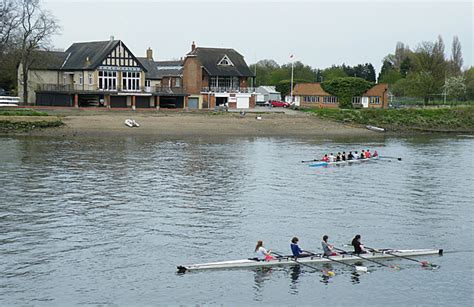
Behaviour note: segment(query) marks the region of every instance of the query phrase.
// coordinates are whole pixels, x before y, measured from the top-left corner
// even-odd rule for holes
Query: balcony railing
[[[101,89],[96,86],[90,85],[66,84],[39,84],[36,91],[43,92],[55,92],[78,93],[141,93],[159,94],[172,95],[181,95],[186,94],[185,88],[181,87],[155,86],[148,87],[146,86],[140,87],[139,89],[133,90],[125,89],[121,87],[118,87],[114,89]]]
[[[202,88],[201,92],[208,93],[208,92],[227,93],[253,93],[255,90],[255,88],[251,87],[206,87]]]

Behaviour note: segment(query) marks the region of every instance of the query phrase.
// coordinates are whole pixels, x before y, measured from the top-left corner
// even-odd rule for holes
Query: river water
[[[151,137],[95,138],[0,138],[0,305],[214,305],[359,305],[380,306],[425,305],[468,306],[474,303],[473,160],[474,138],[460,135],[367,139],[318,139],[247,138],[162,140]],[[361,233],[363,243],[373,247],[404,248],[443,248],[446,255],[421,258],[441,266],[435,270],[421,268],[417,263],[401,259],[386,262],[403,268],[397,271],[365,262],[370,273],[355,273],[351,268],[337,264],[327,267],[337,274],[331,278],[324,277],[321,271],[305,267],[288,267],[265,270],[242,269],[176,273],[176,265],[238,259],[252,257],[256,240],[263,239],[267,248],[288,254],[290,237],[298,235],[302,249],[318,251],[322,234],[328,234],[335,245],[347,244],[356,233]],[[368,148],[386,156],[403,157],[402,161],[388,159],[348,166],[311,168],[300,160],[312,159],[330,151]]]

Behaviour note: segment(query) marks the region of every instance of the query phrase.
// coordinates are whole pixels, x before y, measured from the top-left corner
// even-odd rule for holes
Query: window
[[[88,84],[91,85],[93,84],[93,77],[92,73],[89,73],[88,76]]]
[[[138,91],[140,88],[140,73],[138,72],[122,72],[122,89],[125,91]]]
[[[99,78],[99,89],[102,90],[116,90],[117,88],[117,72],[113,71],[100,71],[98,72]]]
[[[374,97],[370,97],[370,104],[380,104],[380,97],[378,96]]]
[[[361,97],[353,97],[352,99],[352,103],[355,104],[361,104]]]
[[[225,66],[234,66],[232,62],[230,60],[226,54],[219,62],[218,65]]]
[[[325,96],[323,101],[325,102],[323,103],[330,104],[334,104],[338,102],[338,101],[337,97],[333,96]]]
[[[79,73],[79,85],[83,85],[83,73]]]
[[[176,78],[175,81],[175,86],[177,87],[181,87],[181,79],[180,78]]]
[[[151,85],[151,81],[149,80],[145,80],[145,87],[150,87]]]
[[[219,88],[238,89],[239,87],[239,79],[236,77],[211,77],[210,80],[210,87]]]

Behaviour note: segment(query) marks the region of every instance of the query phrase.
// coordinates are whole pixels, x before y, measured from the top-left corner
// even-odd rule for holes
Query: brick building
[[[338,97],[325,92],[320,83],[301,83],[295,85],[293,93],[296,105],[307,107],[332,108],[339,108],[339,102]],[[352,100],[353,105],[362,107],[363,108],[388,108],[388,84],[377,84],[371,88],[359,97],[353,97]]]
[[[196,47],[193,41],[191,50],[185,57],[183,65],[183,82],[187,92],[189,94],[187,106],[190,108],[211,109],[219,105],[228,104],[229,108],[234,108],[243,109],[255,107],[255,95],[253,87],[255,76],[250,70],[245,61],[242,55],[233,49]]]

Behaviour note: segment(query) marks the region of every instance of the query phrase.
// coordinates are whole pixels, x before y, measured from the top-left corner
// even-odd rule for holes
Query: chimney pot
[[[149,47],[146,52],[146,56],[148,60],[153,60],[153,49],[152,51],[151,47]]]
[[[194,51],[196,47],[195,43],[193,40],[192,44],[191,48],[192,46],[192,51]]]

